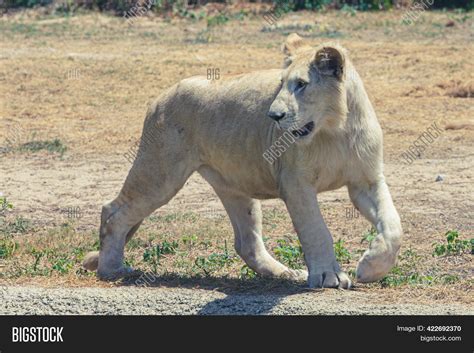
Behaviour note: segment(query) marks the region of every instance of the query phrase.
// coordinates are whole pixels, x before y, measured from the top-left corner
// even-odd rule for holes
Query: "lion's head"
[[[325,44],[315,48],[304,45],[302,38],[295,34],[291,34],[284,45],[283,50],[286,55],[284,68],[281,79],[281,87],[268,112],[268,116],[277,122],[280,129],[289,130],[298,141],[309,141],[320,129],[330,129],[340,125],[345,120],[347,112],[346,93],[344,85],[346,70],[346,59],[344,49],[336,44]]]

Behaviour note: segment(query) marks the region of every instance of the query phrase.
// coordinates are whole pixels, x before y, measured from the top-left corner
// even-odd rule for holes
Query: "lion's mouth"
[[[313,123],[312,121],[308,123],[301,128],[296,130],[292,130],[291,132],[293,136],[298,137],[303,137],[308,135],[313,131],[314,127],[314,121]]]

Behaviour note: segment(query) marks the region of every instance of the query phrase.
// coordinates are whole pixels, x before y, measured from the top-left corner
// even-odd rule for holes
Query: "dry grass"
[[[279,67],[283,59],[278,49],[287,34],[296,31],[314,44],[335,39],[349,49],[353,60],[364,81],[384,130],[386,173],[396,205],[402,217],[405,234],[402,263],[413,261],[411,271],[426,279],[429,275],[437,280],[414,284],[403,283],[393,288],[375,284],[358,286],[357,290],[376,294],[380,301],[403,302],[472,302],[473,268],[472,254],[433,258],[433,243],[443,241],[445,231],[458,228],[463,239],[473,238],[473,194],[474,133],[467,128],[445,131],[412,165],[405,165],[400,155],[434,121],[447,128],[452,124],[472,124],[473,51],[472,36],[472,14],[425,12],[414,26],[401,25],[402,12],[348,14],[343,12],[287,14],[275,27],[267,27],[260,17],[248,17],[208,28],[205,20],[142,18],[129,28],[118,18],[95,14],[66,17],[46,16],[32,10],[1,18],[0,93],[2,99],[0,141],[15,140],[15,148],[32,141],[60,141],[68,148],[63,155],[45,150],[25,151],[20,148],[8,149],[5,143],[0,144],[0,190],[15,206],[4,222],[12,222],[21,215],[31,222],[26,231],[2,232],[2,239],[12,250],[12,254],[1,261],[3,281],[56,286],[108,286],[117,284],[99,282],[78,266],[85,252],[97,248],[97,231],[101,204],[116,195],[129,167],[123,155],[140,135],[146,104],[164,89],[182,78],[198,74],[205,76],[208,68],[219,68],[222,77],[232,73]],[[145,272],[155,271],[152,262],[144,260],[144,252],[164,242],[178,242],[174,253],[162,255],[156,269],[161,278],[156,285],[203,286],[213,288],[273,289],[291,284],[250,278],[252,273],[242,273],[243,262],[234,255],[231,227],[215,194],[199,177],[193,176],[176,198],[149,218],[127,248],[126,261]],[[324,215],[336,241],[342,239],[352,257],[342,266],[352,272],[361,253],[368,245],[360,240],[370,227],[365,220],[345,216],[350,203],[344,189],[321,195]],[[264,232],[267,247],[274,252],[279,240],[287,238],[292,246],[297,246],[294,230],[281,201],[264,202],[265,217]],[[64,212],[69,207],[81,207],[81,218],[71,219]],[[443,182],[434,182],[438,173],[446,176]],[[457,277],[445,285],[446,275]],[[412,259],[408,249],[416,254],[416,260]]]

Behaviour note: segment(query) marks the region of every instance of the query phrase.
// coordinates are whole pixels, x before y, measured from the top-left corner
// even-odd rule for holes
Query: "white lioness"
[[[350,288],[350,278],[341,271],[333,249],[333,241],[321,214],[317,198],[318,193],[347,186],[352,203],[377,229],[378,234],[360,260],[357,269],[357,281],[368,282],[380,279],[394,266],[400,245],[402,232],[401,223],[383,176],[382,132],[361,80],[343,49],[337,45],[324,45],[314,48],[305,45],[299,36],[292,34],[288,38],[283,50],[287,55],[284,68],[226,77],[212,82],[201,76],[183,80],[162,94],[147,113],[138,154],[118,197],[103,207],[100,231],[100,252],[89,253],[83,264],[89,270],[97,269],[100,278],[116,278],[131,271],[123,265],[124,246],[136,231],[144,218],[169,201],[183,186],[192,173],[197,171],[211,184],[226,209],[235,233],[235,250],[251,268],[262,275],[287,277],[293,279],[307,278],[310,287],[329,287]],[[284,200],[301,243],[308,272],[291,270],[273,258],[267,251],[262,240],[262,214],[259,199],[280,198]],[[268,150],[285,133],[293,138],[280,156],[269,163]]]

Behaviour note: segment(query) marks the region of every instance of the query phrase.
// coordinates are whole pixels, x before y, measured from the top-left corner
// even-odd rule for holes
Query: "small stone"
[[[443,181],[444,180],[444,176],[440,175],[437,176],[435,181],[438,182]]]

